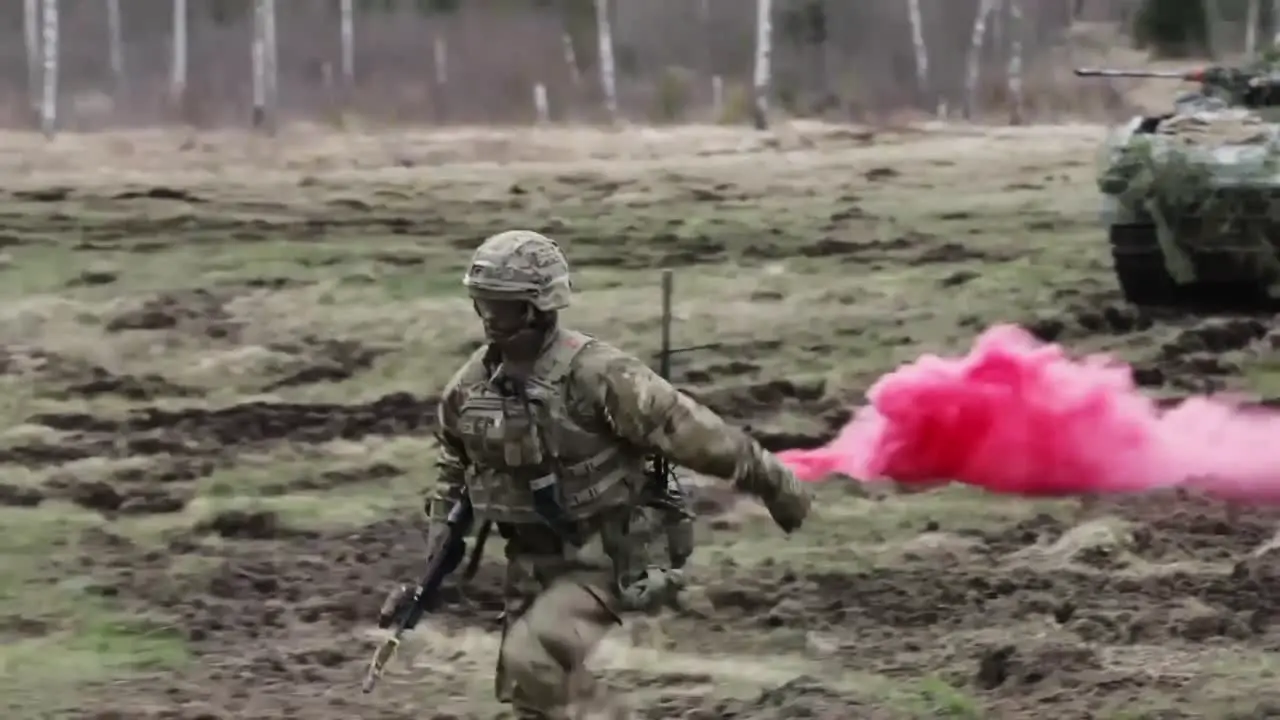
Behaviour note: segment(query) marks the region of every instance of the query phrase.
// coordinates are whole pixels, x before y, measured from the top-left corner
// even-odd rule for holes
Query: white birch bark
[[[1272,45],[1280,47],[1280,0],[1272,0],[1272,15],[1273,32]]]
[[[340,5],[341,70],[344,84],[349,88],[354,86],[355,80],[354,16],[354,0],[341,0]]]
[[[919,0],[908,0],[908,10],[914,54],[917,85],[918,91],[922,97],[928,97],[932,94],[931,90],[928,47],[925,40]],[[940,96],[935,98],[935,110],[939,116],[943,114],[943,102]]]
[[[24,39],[27,62],[28,82],[28,97],[32,110],[38,114],[41,106],[41,94],[42,60],[40,39],[41,29],[40,23],[39,0],[24,0],[23,18],[24,22]]]
[[[1207,32],[1208,47],[1206,49],[1211,58],[1216,57],[1222,48],[1222,37],[1223,27],[1220,21],[1222,17],[1217,0],[1204,0],[1204,10]]]
[[[541,83],[535,83],[533,90],[533,101],[535,109],[535,114],[537,123],[542,124],[547,124],[550,120],[550,112],[547,91],[545,85]]]
[[[173,0],[172,33],[172,48],[170,87],[171,99],[175,102],[181,102],[185,96],[188,77],[188,5],[187,0]]]
[[[756,130],[766,130],[769,126],[769,95],[772,82],[772,0],[756,0],[756,29],[753,82],[753,122]]]
[[[986,35],[986,22],[993,9],[994,0],[981,0],[977,12],[972,29],[967,59],[965,90],[964,115],[968,119],[972,120],[977,114],[977,97],[979,89],[980,73],[983,45]]]
[[[1008,9],[1008,27],[1010,43],[1007,72],[1008,93],[1010,102],[1010,124],[1020,125],[1024,122],[1025,104],[1023,73],[1024,62],[1023,53],[1024,37],[1025,33],[1023,0],[1006,0]]]
[[[1245,52],[1251,58],[1257,55],[1257,40],[1258,28],[1260,17],[1260,0],[1249,0],[1247,9],[1245,43]]]
[[[616,73],[610,5],[609,0],[594,0],[598,41],[599,66],[606,110],[611,120],[617,122],[619,111],[617,94]]]
[[[59,43],[59,11],[58,0],[42,0],[42,35],[41,39],[42,61],[42,73],[40,117],[41,132],[48,138],[52,138],[56,132],[58,120]]]
[[[576,87],[581,87],[582,83],[581,73],[579,67],[576,51],[571,34],[567,31],[561,31],[561,37],[562,49],[565,63],[568,70],[571,82]]]
[[[122,23],[120,4],[120,0],[106,0],[109,61],[114,89],[117,92],[124,88],[125,81],[125,73],[123,52]]]
[[[253,25],[253,34],[251,48],[252,72],[252,95],[253,109],[252,124],[256,129],[265,126],[267,110],[267,80],[265,39],[264,32],[266,7],[264,0],[255,0],[254,4]]]
[[[278,54],[276,14],[276,5],[275,0],[262,0],[264,7],[264,23],[263,27],[265,59],[266,85],[266,106],[268,126],[273,132],[276,128],[278,119],[279,89]]]
[[[702,33],[701,42],[703,50],[701,59],[703,66],[702,71],[708,75],[715,75],[714,57],[712,49],[713,45],[711,41],[713,34],[711,24],[712,20],[710,0],[700,0],[698,9],[699,27]]]
[[[435,72],[435,78],[436,84],[442,88],[448,84],[448,47],[445,38],[437,34],[433,40],[433,56]]]

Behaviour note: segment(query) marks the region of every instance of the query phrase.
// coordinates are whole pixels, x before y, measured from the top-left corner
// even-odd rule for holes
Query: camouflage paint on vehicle
[[[1170,114],[1136,117],[1111,133],[1101,148],[1097,184],[1102,196],[1101,220],[1110,233],[1118,278],[1127,298],[1141,304],[1177,304],[1207,289],[1220,296],[1239,294],[1252,300],[1280,299],[1280,131],[1270,115],[1280,112],[1280,74],[1264,63],[1248,67],[1214,68],[1195,73],[1120,73],[1124,75],[1175,77],[1201,82],[1200,92],[1178,97]],[[1102,71],[1077,71],[1083,75],[1112,74]]]

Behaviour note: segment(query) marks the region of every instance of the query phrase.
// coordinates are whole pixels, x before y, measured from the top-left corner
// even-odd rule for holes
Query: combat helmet
[[[462,283],[474,299],[505,300],[524,300],[540,311],[550,312],[569,307],[572,288],[568,261],[555,241],[537,232],[525,230],[513,230],[496,234],[486,239],[474,253]]]

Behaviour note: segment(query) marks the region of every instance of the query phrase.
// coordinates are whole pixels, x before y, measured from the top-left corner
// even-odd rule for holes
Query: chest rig
[[[492,378],[467,388],[460,409],[457,431],[471,461],[465,478],[477,518],[512,524],[544,524],[564,531],[609,509],[631,504],[644,485],[644,458],[609,434],[580,425],[569,416],[565,385],[574,360],[593,340],[587,335],[561,329],[536,362],[529,377],[519,384],[502,378],[500,371]]]

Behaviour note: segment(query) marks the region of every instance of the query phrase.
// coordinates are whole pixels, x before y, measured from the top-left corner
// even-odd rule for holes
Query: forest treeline
[[[324,117],[344,105],[387,120],[463,123],[528,121],[534,118],[533,86],[543,85],[554,119],[592,120],[601,116],[601,86],[595,0],[355,0],[355,83],[348,89],[335,80],[341,56],[337,0],[278,1],[278,100],[281,117]],[[1260,0],[1023,0],[1017,23],[1008,0],[919,0],[920,36],[928,52],[928,68],[922,83],[908,0],[774,0],[773,98],[775,106],[791,113],[857,118],[868,114],[962,104],[974,17],[983,9],[990,12],[979,58],[983,78],[1000,78],[1016,45],[1029,72],[1044,64],[1075,23],[1117,23],[1131,29],[1134,43],[1167,55],[1196,55],[1240,48],[1251,21],[1264,41],[1273,37],[1272,2]],[[251,76],[252,0],[193,0],[188,4],[189,54],[186,98],[177,110],[168,94],[173,0],[124,0],[120,5],[126,83],[111,78],[105,0],[60,0],[59,93],[66,125],[164,123],[180,112],[184,121],[205,125],[243,124],[252,103]],[[674,121],[704,118],[715,92],[732,110],[751,93],[757,4],[743,0],[609,0],[619,103],[623,115],[639,120]],[[32,95],[23,35],[24,2],[0,2],[0,124],[27,124]]]

